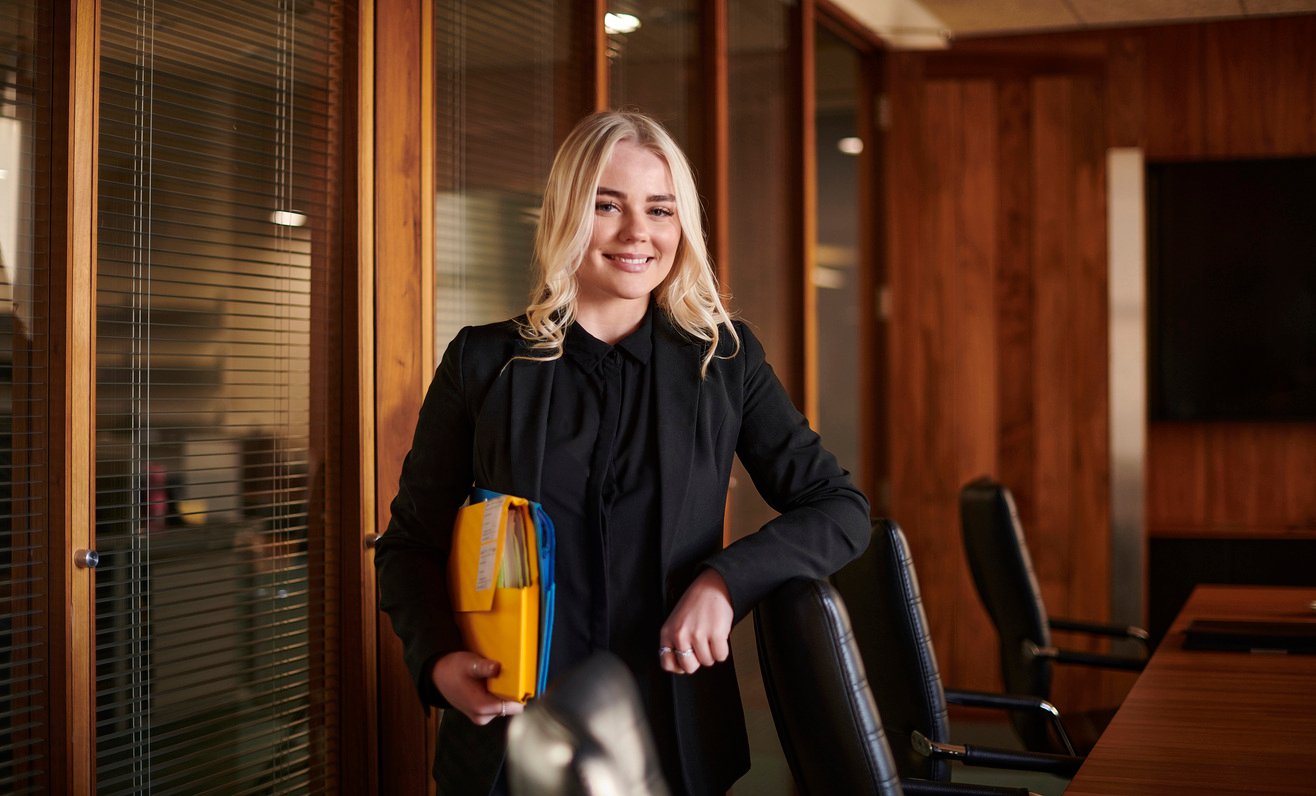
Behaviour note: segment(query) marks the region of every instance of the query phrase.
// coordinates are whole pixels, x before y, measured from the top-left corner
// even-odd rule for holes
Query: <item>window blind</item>
[[[99,793],[295,793],[336,791],[337,697],[336,519],[324,509],[324,484],[338,436],[335,425],[340,258],[332,242],[339,223],[336,115],[343,12],[338,1],[236,0],[221,5],[185,0],[105,0],[101,5],[99,228],[96,305],[96,546],[101,555],[95,594],[96,781]]]
[[[51,62],[44,32],[50,29],[50,4],[22,0],[0,4],[0,793],[46,793],[50,787],[48,742],[49,656],[45,635],[49,624],[48,539],[44,494],[48,456],[44,412],[48,391],[46,290],[49,270],[48,214],[41,202],[49,180]]]
[[[701,4],[696,0],[625,0],[608,6],[610,11],[625,13],[636,19],[639,26],[629,32],[623,32],[629,25],[608,29],[609,99],[613,108],[635,109],[657,118],[690,158],[695,153],[693,136],[700,134],[692,126],[702,94],[699,69]]]
[[[458,0],[435,0],[434,9],[435,85],[435,344],[440,353],[462,325],[497,321],[520,314],[527,304],[534,233],[544,185],[556,147],[565,130],[589,109],[580,105],[580,82],[571,65],[584,62],[575,43],[572,10],[581,6],[568,0],[497,0],[475,3]]]

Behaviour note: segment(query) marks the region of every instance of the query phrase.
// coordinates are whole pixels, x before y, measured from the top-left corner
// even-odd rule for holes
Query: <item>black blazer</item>
[[[665,609],[670,611],[702,567],[713,567],[726,579],[737,622],[768,592],[794,576],[824,578],[863,552],[869,537],[868,503],[791,402],[764,357],[762,345],[742,322],[735,323],[743,346],[733,357],[714,359],[705,379],[700,377],[700,360],[706,343],[688,337],[655,308],[653,361],[659,436],[660,554]],[[539,500],[551,385],[558,363],[513,358],[526,351],[512,320],[498,324],[463,329],[450,343],[421,409],[412,447],[405,460],[389,526],[375,549],[380,599],[404,645],[405,659],[425,704],[445,707],[430,679],[428,665],[439,656],[464,648],[452,617],[445,579],[451,526],[472,485]],[[676,792],[721,793],[748,769],[748,746],[733,665],[719,665],[673,679],[674,705],[685,783],[672,783]],[[506,721],[476,727],[457,711],[448,710],[440,728],[435,768],[440,793],[488,793],[502,762]],[[737,453],[765,501],[781,514],[753,534],[722,549],[724,511],[733,458]],[[720,353],[730,355],[734,345],[724,340]]]

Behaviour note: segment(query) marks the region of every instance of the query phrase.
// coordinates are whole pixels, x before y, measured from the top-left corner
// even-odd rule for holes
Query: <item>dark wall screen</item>
[[[1316,157],[1256,160],[1156,163],[1147,166],[1150,409],[1152,420],[1260,420],[1293,421],[1316,420]]]

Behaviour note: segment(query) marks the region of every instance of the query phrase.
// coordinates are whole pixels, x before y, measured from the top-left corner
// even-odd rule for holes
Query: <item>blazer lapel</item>
[[[663,571],[667,571],[692,471],[692,461],[702,381],[699,377],[700,344],[682,334],[661,312],[655,317],[654,356],[659,443],[661,556]]]
[[[477,472],[477,486],[541,502],[541,474],[545,451],[549,404],[557,361],[542,362],[514,359],[508,362],[490,390],[477,427],[476,451],[487,451],[481,472]]]

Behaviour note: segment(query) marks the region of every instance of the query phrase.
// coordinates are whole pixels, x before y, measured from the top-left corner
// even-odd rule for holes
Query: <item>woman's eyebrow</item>
[[[628,197],[625,193],[618,190],[604,187],[599,187],[596,192],[596,196],[608,196],[624,200]],[[672,195],[666,194],[657,194],[648,196],[647,201],[651,203],[660,202],[674,202],[676,198]]]

